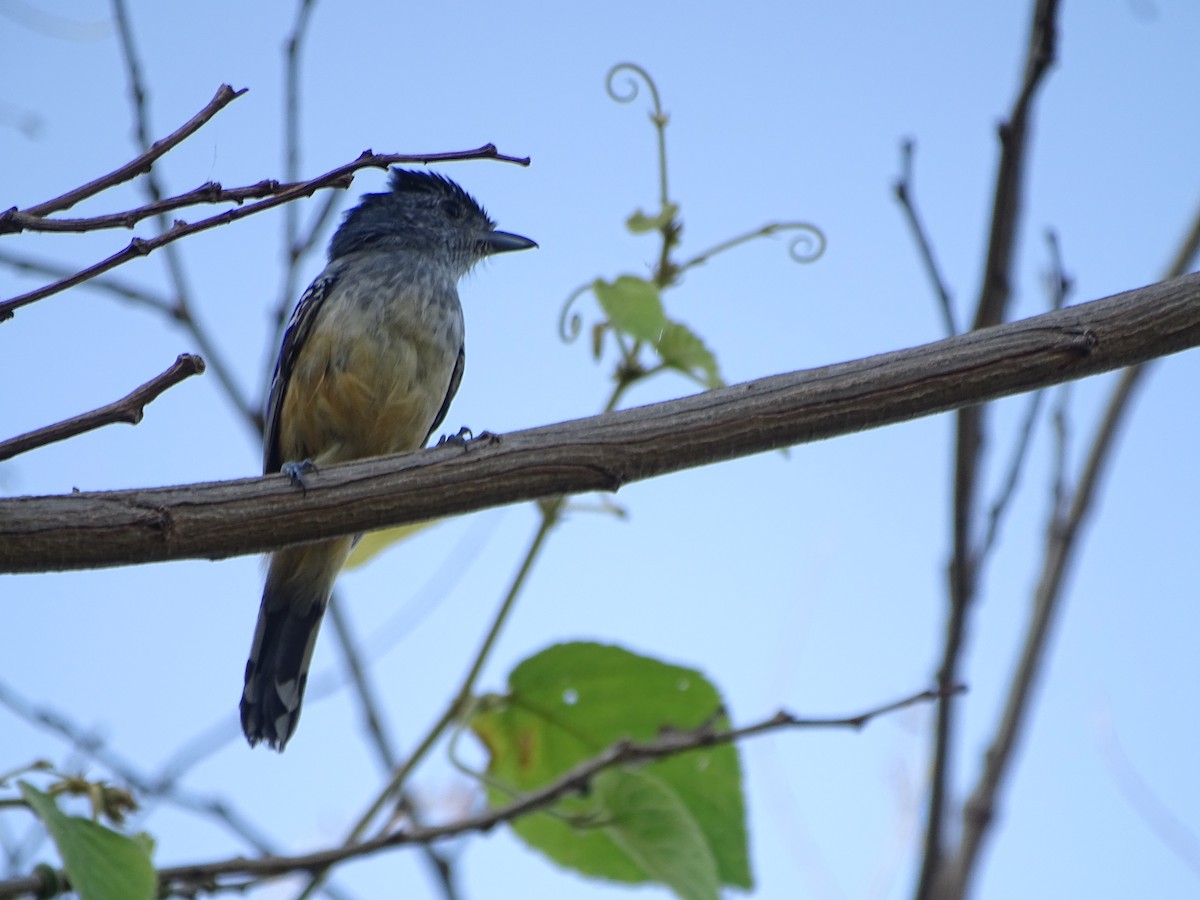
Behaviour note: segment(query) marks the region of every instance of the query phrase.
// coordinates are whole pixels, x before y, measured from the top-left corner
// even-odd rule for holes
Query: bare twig
[[[73,206],[81,201],[134,178],[149,171],[154,162],[197,131],[222,109],[238,97],[245,93],[247,89],[235,90],[228,85],[223,84],[218,89],[212,100],[186,123],[166,137],[156,142],[137,157],[123,166],[86,184],[57,197],[22,211],[27,216],[39,218]],[[1,213],[0,218],[0,234],[13,230],[5,225],[6,217],[11,213]]]
[[[913,175],[913,158],[915,150],[915,141],[906,138],[901,145],[901,175],[894,185],[894,191],[916,242],[928,277],[937,297],[947,335],[958,334],[953,307],[953,301],[937,263],[928,234],[916,210],[912,193]]]
[[[193,312],[192,291],[183,260],[176,246],[168,243],[165,250],[165,262],[174,292],[173,317],[187,329],[241,417],[253,426],[257,423],[258,412],[245,395],[217,343]],[[133,105],[133,117],[137,142],[144,151],[151,146],[151,129],[146,87],[125,0],[112,0],[120,47],[126,67],[129,88]],[[164,205],[166,193],[160,181],[158,170],[151,168],[140,182],[153,207]],[[160,239],[175,227],[163,212],[155,214]]]
[[[1043,398],[1043,391],[1032,393],[1006,472],[1005,480],[989,511],[987,527],[977,555],[980,564],[988,558],[995,546],[1002,520],[1016,492],[1029,450]],[[1046,234],[1052,264],[1046,278],[1050,309],[1062,309],[1073,285],[1071,280],[1065,273],[1057,237],[1052,230]],[[1060,495],[1065,467],[1066,404],[1065,399],[1067,389],[1064,385],[1054,412],[1054,421],[1059,452],[1056,470],[1056,497]]]
[[[360,650],[341,602],[335,597],[328,607],[335,635],[345,657],[348,680],[358,698],[364,721],[364,728],[369,744],[375,748],[383,771],[390,772],[397,768],[399,761],[391,739],[385,729],[378,699],[366,671]],[[457,893],[454,885],[452,866],[442,853],[430,846],[424,846],[421,852],[444,897],[453,900]],[[401,793],[395,803],[414,824],[421,824],[417,811],[407,794]],[[314,878],[301,896],[308,896],[324,883],[324,872]]]
[[[22,453],[96,429],[106,425],[121,422],[136,425],[141,421],[145,406],[171,387],[192,376],[203,372],[205,367],[203,358],[190,354],[181,354],[167,370],[139,387],[123,398],[100,408],[37,430],[0,442],[0,461],[11,458]]]
[[[364,168],[385,168],[394,164],[430,163],[482,159],[490,159],[528,166],[529,160],[501,154],[493,144],[487,144],[472,150],[422,154],[376,154],[368,149],[354,160],[313,179],[288,187],[271,197],[191,223],[177,222],[169,231],[149,239],[134,238],[126,248],[70,277],[0,303],[0,322],[11,318],[14,310],[82,283],[137,257],[147,255],[157,249],[187,236],[238,220],[312,194],[319,190],[335,187],[344,188],[351,183],[353,173]]]
[[[227,189],[217,182],[208,182],[188,192],[165,198],[125,211],[81,218],[45,218],[14,208],[0,214],[0,234],[25,231],[56,233],[81,233],[120,228],[131,228],[141,221],[189,206],[229,203],[242,204],[246,201],[270,196],[296,187],[298,182],[281,182],[271,179],[264,179],[254,184]]]
[[[172,300],[115,276],[102,275],[88,282],[86,287],[105,291],[123,300],[142,305],[173,318],[175,306]],[[28,257],[10,253],[0,247],[0,262],[16,271],[34,273],[58,279],[69,277],[77,270],[73,267],[67,267],[55,262]]]
[[[345,658],[348,679],[359,699],[366,733],[379,758],[379,763],[385,772],[395,768],[397,757],[391,738],[385,730],[379,704],[373,687],[368,680],[357,642],[351,632],[351,626],[338,598],[334,597],[329,606],[329,613],[337,641]]]
[[[994,197],[985,272],[973,324],[975,330],[995,325],[1004,320],[1009,297],[1012,261],[1020,215],[1023,175],[1028,147],[1028,127],[1034,96],[1055,58],[1058,0],[1036,0],[1022,83],[1008,122],[1000,127],[1001,152]],[[971,406],[959,410],[956,425],[953,517],[953,547],[949,570],[949,608],[938,678],[941,684],[956,682],[968,612],[978,586],[978,545],[975,536],[980,484],[980,462],[985,441],[983,407]],[[917,900],[930,900],[943,860],[943,830],[952,765],[950,757],[956,704],[952,700],[938,706],[935,728],[931,777],[921,867],[915,894]]]
[[[363,843],[294,857],[269,857],[252,861],[241,857],[220,861],[160,869],[160,890],[165,893],[198,885],[210,890],[222,890],[221,878],[231,876],[263,878],[299,871],[320,870],[350,858],[362,857],[402,845],[423,844],[474,831],[488,831],[495,826],[545,808],[561,798],[585,790],[597,773],[617,766],[642,764],[699,749],[732,743],[763,734],[790,729],[843,728],[859,730],[877,718],[915,705],[943,699],[964,689],[960,686],[925,690],[902,699],[851,716],[822,718],[800,717],[782,710],[769,718],[742,728],[719,729],[707,725],[695,730],[667,732],[652,741],[641,743],[620,741],[549,784],[500,807],[446,825],[408,828]],[[0,882],[0,898],[14,897],[37,890],[42,884],[37,876]]]
[[[1061,308],[1065,303],[1073,287],[1073,280],[1066,273],[1063,261],[1060,243],[1057,234],[1054,230],[1048,229],[1045,236],[1050,258],[1050,267],[1046,275],[1046,282],[1050,300],[1051,309]]]
[[[59,711],[38,705],[22,697],[6,684],[0,681],[0,703],[23,720],[57,735],[73,747],[83,759],[91,760],[103,766],[145,798],[151,798],[220,823],[260,854],[272,854],[277,851],[270,839],[224,798],[204,796],[181,790],[175,782],[146,777],[137,767],[107,745],[103,739],[79,725]],[[0,883],[0,897],[19,897],[33,892],[32,888],[18,886],[25,878]],[[343,891],[333,886],[326,886],[326,892],[330,897],[348,900]]]
[[[1029,397],[1024,419],[1018,433],[1018,437],[1009,461],[1004,482],[990,508],[986,530],[978,552],[978,559],[981,563],[989,557],[995,546],[1003,519],[1016,492],[1032,440],[1033,434],[1044,396],[1044,391],[1035,391]]]
[[[281,476],[183,487],[0,500],[0,571],[36,571],[126,564],[196,556],[210,558],[261,552],[289,544],[367,531],[541,497],[619,488],[623,484],[692,467],[889,424],[1120,368],[1200,344],[1200,273],[916,348],[802,372],[779,375],[676,400],[478,441],[466,450],[450,447],[332,466],[310,476],[307,491],[298,492]]]
[[[1080,546],[1079,535],[1091,511],[1104,471],[1115,451],[1116,436],[1131,407],[1131,400],[1149,370],[1147,364],[1132,366],[1121,373],[1095,433],[1078,483],[1070,499],[1057,499],[1050,512],[1049,535],[1043,557],[1042,571],[1035,593],[1033,611],[1018,664],[1012,678],[1005,708],[987,753],[983,770],[964,807],[960,849],[941,877],[941,897],[964,897],[970,880],[974,874],[979,852],[994,822],[998,795],[1011,771],[1012,754],[1028,722],[1031,694],[1044,661],[1050,630],[1061,602],[1067,572]],[[1186,271],[1200,248],[1200,208],[1187,235],[1170,266],[1169,275]]]

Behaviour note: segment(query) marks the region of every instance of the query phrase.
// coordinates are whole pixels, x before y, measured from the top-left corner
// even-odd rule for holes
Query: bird
[[[392,168],[386,192],[366,194],[345,216],[330,241],[327,264],[301,296],[286,326],[267,401],[264,434],[264,474],[282,472],[303,488],[305,474],[324,465],[420,449],[444,420],[464,370],[464,320],[456,284],[477,263],[491,255],[537,247],[529,238],[498,230],[481,205],[457,183],[438,173]],[[336,578],[358,539],[357,535],[282,548],[271,555],[247,665],[239,712],[243,730],[251,748],[261,742],[281,752],[296,730],[317,633]]]

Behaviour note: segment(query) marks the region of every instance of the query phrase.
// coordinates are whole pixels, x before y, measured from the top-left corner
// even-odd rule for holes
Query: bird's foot
[[[481,432],[477,436],[470,428],[464,426],[454,435],[442,435],[437,442],[436,447],[448,445],[459,446],[465,450],[472,444],[483,442],[489,445],[499,442],[500,436],[486,430]]]
[[[308,486],[305,476],[318,471],[317,465],[309,458],[299,462],[285,462],[281,467],[280,472],[287,477],[293,486],[306,490]]]
[[[465,448],[468,442],[474,438],[473,430],[466,426],[462,426],[456,434],[440,436],[436,446],[439,447],[447,445],[459,446]]]

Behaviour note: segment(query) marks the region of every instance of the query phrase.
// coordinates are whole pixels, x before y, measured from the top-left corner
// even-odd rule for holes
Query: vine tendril
[[[634,63],[624,62],[614,65],[608,72],[606,78],[606,92],[615,102],[626,104],[633,102],[639,94],[638,80],[631,76],[626,79],[627,91],[623,93],[616,88],[616,77],[623,72],[631,73],[644,82],[651,95],[653,106],[653,112],[650,119],[656,131],[658,147],[660,186],[660,202],[664,208],[669,204],[665,140],[665,129],[669,119],[662,109],[660,96],[654,81],[645,69]]]
[[[823,254],[826,247],[826,239],[823,232],[815,225],[805,222],[784,222],[782,223],[771,223],[722,242],[693,257],[679,266],[680,273],[706,262],[711,258],[750,241],[769,236],[781,231],[800,231],[801,233],[792,240],[788,248],[789,255],[796,263],[813,263]]]
[[[571,308],[577,299],[591,289],[592,284],[590,282],[579,287],[569,294],[561,308],[558,325],[560,339],[567,344],[573,343],[578,337],[582,329],[582,318],[579,313],[570,314]]]

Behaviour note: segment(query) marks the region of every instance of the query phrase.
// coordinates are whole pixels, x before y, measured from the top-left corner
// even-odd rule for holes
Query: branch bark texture
[[[0,500],[0,572],[27,572],[109,566],[187,558],[221,558],[544,497],[598,490],[615,491],[624,484],[693,467],[939,413],[1123,367],[1200,345],[1200,273],[914,348],[820,368],[779,375],[673,401],[613,413],[417,453],[334,466],[309,476],[303,491],[281,476],[153,489]]]

